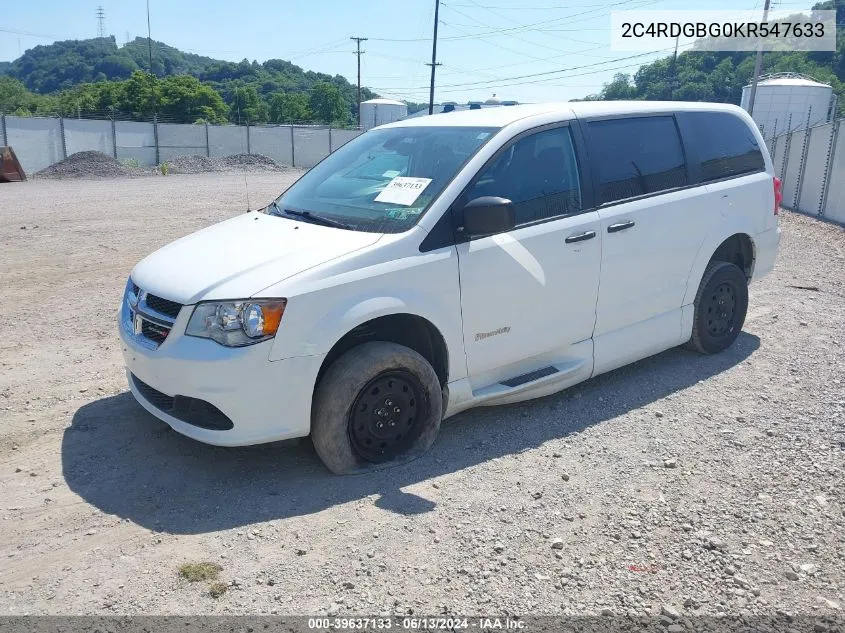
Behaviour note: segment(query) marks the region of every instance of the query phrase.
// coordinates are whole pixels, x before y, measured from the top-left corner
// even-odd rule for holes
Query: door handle
[[[607,229],[608,233],[612,233],[628,229],[635,225],[635,221],[628,221],[609,225]]]
[[[565,243],[572,243],[576,242],[585,241],[593,238],[597,235],[595,231],[587,231],[577,235],[570,236],[565,239]]]

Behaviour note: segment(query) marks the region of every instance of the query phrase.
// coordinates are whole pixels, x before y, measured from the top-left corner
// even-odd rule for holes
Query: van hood
[[[333,228],[254,212],[244,214],[189,235],[163,247],[138,263],[131,274],[132,280],[141,288],[155,295],[184,304],[191,304],[201,300],[247,298],[267,287],[306,270],[377,242],[383,235]]]

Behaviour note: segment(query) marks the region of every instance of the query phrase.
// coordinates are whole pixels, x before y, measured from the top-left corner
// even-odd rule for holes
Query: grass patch
[[[222,597],[226,592],[228,587],[227,587],[226,583],[220,582],[215,582],[209,585],[209,592],[210,596],[216,599]]]
[[[196,582],[210,580],[216,580],[219,576],[220,571],[222,571],[222,567],[216,563],[208,562],[201,562],[199,563],[186,563],[180,566],[178,571],[180,576],[191,582]]]

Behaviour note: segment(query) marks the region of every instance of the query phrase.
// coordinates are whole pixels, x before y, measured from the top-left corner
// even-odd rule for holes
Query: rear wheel
[[[370,342],[353,348],[340,357],[326,372],[316,390],[312,416],[312,438],[316,452],[331,471],[338,474],[361,472],[404,462],[419,456],[431,446],[439,430],[442,414],[442,391],[435,371],[423,357],[409,348],[390,342]]]
[[[694,324],[689,346],[699,352],[705,354],[713,354],[723,351],[733,344],[742,328],[746,315],[748,304],[748,288],[746,276],[742,270],[734,264],[721,261],[713,261],[707,267],[694,302]]]

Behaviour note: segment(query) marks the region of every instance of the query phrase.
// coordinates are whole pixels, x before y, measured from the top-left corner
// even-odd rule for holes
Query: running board
[[[515,377],[508,380],[502,381],[499,383],[508,387],[517,387],[523,384],[537,380],[560,372],[558,369],[552,366],[547,367]]]
[[[493,384],[473,392],[473,399],[475,404],[479,404],[484,401],[496,398],[505,397],[558,382],[564,382],[573,375],[584,369],[587,360],[578,360],[567,363],[552,365]]]

